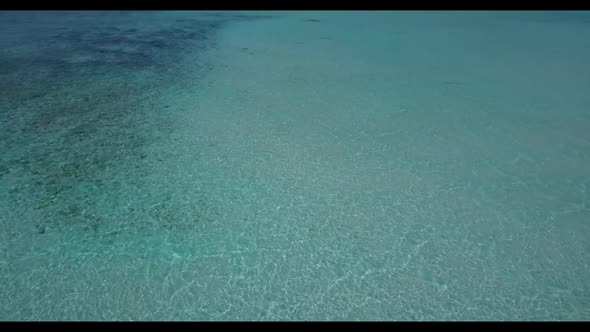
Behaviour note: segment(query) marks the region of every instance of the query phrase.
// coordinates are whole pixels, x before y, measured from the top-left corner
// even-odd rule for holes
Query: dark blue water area
[[[116,70],[121,73],[140,70],[153,70],[160,74],[165,74],[183,52],[190,48],[191,51],[205,50],[212,46],[213,33],[229,18],[212,18],[208,16],[192,18],[154,12],[139,13],[133,12],[49,12],[45,13],[29,12],[17,13],[3,12],[0,21],[5,35],[0,42],[2,46],[0,69],[4,85],[25,84],[30,80],[41,80],[45,83],[60,82],[74,75],[94,75]]]

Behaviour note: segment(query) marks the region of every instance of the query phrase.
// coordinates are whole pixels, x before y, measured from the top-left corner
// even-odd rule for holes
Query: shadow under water
[[[145,165],[162,160],[149,154],[149,147],[169,137],[175,126],[167,105],[156,98],[165,90],[174,88],[182,82],[183,71],[179,65],[184,57],[198,58],[215,45],[216,32],[226,23],[238,20],[267,18],[225,14],[212,17],[197,13],[187,13],[187,17],[179,17],[163,13],[71,12],[32,13],[1,13],[0,26],[11,35],[0,41],[0,149],[0,185],[7,189],[5,204],[21,207],[14,212],[21,215],[36,212],[35,224],[24,226],[40,234],[77,227],[95,233],[112,232],[113,228],[137,229],[144,226],[137,221],[143,216],[150,217],[158,228],[186,228],[186,218],[177,215],[180,208],[171,200],[127,210],[134,218],[122,216],[121,226],[106,225],[104,221],[115,217],[103,215],[110,209],[123,206],[126,202],[116,196],[124,185],[129,192],[141,193],[141,182],[148,174]],[[213,212],[204,199],[195,207],[193,222],[198,223]],[[189,75],[204,75],[214,64],[202,57],[201,66]]]

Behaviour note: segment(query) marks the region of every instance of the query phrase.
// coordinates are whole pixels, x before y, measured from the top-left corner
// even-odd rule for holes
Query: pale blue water
[[[0,12],[0,320],[586,320],[590,319],[590,93],[590,13],[579,12],[184,12]]]

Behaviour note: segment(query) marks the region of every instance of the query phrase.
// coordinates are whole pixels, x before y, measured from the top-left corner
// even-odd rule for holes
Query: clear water
[[[590,320],[590,13],[583,12],[1,12],[0,23],[0,320]]]

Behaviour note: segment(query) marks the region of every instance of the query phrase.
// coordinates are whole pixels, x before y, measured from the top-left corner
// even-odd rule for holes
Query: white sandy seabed
[[[147,154],[163,156],[158,163],[146,164],[142,179],[129,186],[123,176],[115,192],[100,193],[109,223],[133,216],[157,224],[167,220],[176,225],[143,232],[119,231],[110,236],[85,237],[74,231],[25,236],[5,242],[5,254],[0,259],[0,319],[87,320],[508,320],[587,320],[590,316],[590,267],[587,258],[590,247],[590,66],[590,26],[583,13],[321,12],[278,12],[274,18],[230,24],[219,32],[218,47],[208,53],[215,66],[195,83],[183,76],[184,81],[157,96],[156,103],[171,105],[168,116],[175,121],[173,133],[148,148]],[[194,64],[187,58],[184,71],[189,74]],[[4,214],[2,224],[11,224],[10,214]]]

